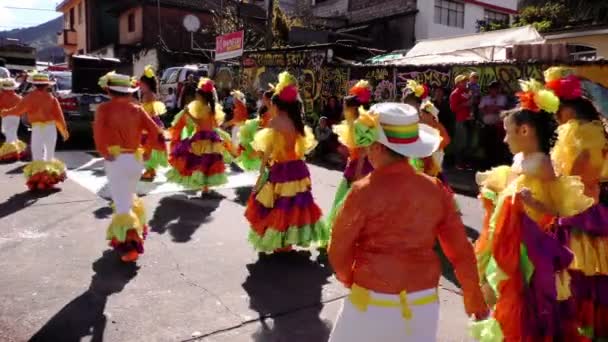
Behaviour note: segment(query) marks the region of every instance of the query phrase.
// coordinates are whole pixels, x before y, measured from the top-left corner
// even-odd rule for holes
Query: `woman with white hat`
[[[2,132],[5,136],[6,140],[4,144],[0,147],[0,162],[14,162],[23,159],[26,153],[27,145],[19,139],[17,134],[20,122],[20,116],[9,112],[2,115]],[[22,99],[15,91],[19,85],[11,78],[7,78],[5,79],[0,79],[0,110],[15,107]]]
[[[410,157],[421,158],[430,156],[439,147],[440,139],[435,129],[420,123],[417,109],[407,104],[393,103],[382,103],[371,107],[369,114],[362,114],[356,122],[356,140],[359,146],[368,146],[368,156],[374,168],[372,173],[354,184],[335,220],[329,251],[329,259],[338,280],[350,289],[350,294],[344,301],[329,342],[409,341],[424,342],[436,341],[439,310],[438,285],[441,274],[441,263],[433,247],[438,239],[448,258],[454,265],[458,279],[462,286],[466,313],[480,319],[489,314],[480,289],[473,248],[466,235],[463,224],[454,207],[453,197],[437,179],[415,171],[406,160]]]
[[[55,151],[58,129],[65,142],[70,137],[61,107],[57,99],[48,91],[48,87],[56,83],[46,73],[36,73],[31,75],[28,81],[34,85],[36,89],[27,95],[14,107],[0,111],[0,116],[9,113],[16,116],[27,115],[28,121],[32,124],[31,145],[32,161],[24,169],[24,174],[27,179],[27,185],[30,190],[44,190],[52,188],[57,184],[65,180],[65,165],[55,158]]]
[[[99,106],[95,114],[94,129],[94,136],[97,150],[105,160],[105,167],[115,211],[106,235],[112,247],[121,255],[121,259],[125,262],[134,262],[143,251],[143,244],[147,231],[145,213],[142,201],[136,197],[136,187],[144,167],[144,161],[149,159],[151,151],[156,147],[157,139],[148,139],[143,149],[139,147],[144,133],[159,135],[163,132],[141,107],[132,101],[132,96],[138,89],[136,80],[128,76],[113,73],[109,73],[101,78],[99,82],[100,87],[109,93],[111,100]]]

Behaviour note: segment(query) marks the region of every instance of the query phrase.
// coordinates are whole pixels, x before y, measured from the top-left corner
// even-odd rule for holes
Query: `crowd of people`
[[[105,237],[124,262],[135,262],[143,252],[147,232],[146,213],[135,191],[139,179],[153,179],[156,173],[168,167],[167,180],[192,190],[200,190],[202,199],[212,196],[213,188],[227,183],[226,164],[234,163],[244,171],[260,172],[243,214],[250,225],[248,240],[256,251],[267,254],[289,253],[294,247],[325,250],[338,280],[349,289],[329,341],[436,341],[439,311],[438,286],[442,268],[435,248],[437,240],[453,266],[463,291],[465,311],[472,318],[471,333],[479,341],[594,341],[608,338],[608,303],[605,297],[608,275],[608,209],[602,199],[602,183],[608,179],[608,139],[597,108],[585,96],[579,78],[569,69],[551,68],[546,71],[544,84],[534,80],[522,81],[516,108],[510,109],[494,83],[486,96],[482,97],[474,75],[459,75],[448,102],[440,89],[431,94],[428,86],[409,80],[401,102],[371,103],[372,86],[363,79],[351,88],[340,105],[343,121],[323,117],[315,131],[321,141],[334,132],[349,157],[332,206],[324,217],[312,194],[312,180],[304,157],[318,145],[311,128],[304,125],[303,105],[296,78],[287,72],[280,73],[278,82],[264,91],[256,118],[249,118],[243,93],[233,90],[233,116],[227,122],[213,80],[200,78],[192,98],[166,129],[159,118],[167,107],[157,99],[155,71],[148,67],[139,79],[112,73],[101,78],[99,83],[112,99],[97,109],[93,128],[96,146],[105,163],[114,213]],[[57,100],[45,89],[52,83],[46,74],[34,74],[29,81],[37,88],[21,100],[13,94],[16,83],[8,78],[1,81],[0,113],[7,140],[0,151],[6,151],[7,161],[19,160],[24,144],[15,139],[12,116],[28,115],[34,126],[31,140],[33,159],[24,169],[31,190],[47,190],[65,179],[65,165],[53,157],[57,129],[66,140],[69,136]],[[476,175],[485,212],[481,236],[474,247],[469,241],[452,192],[442,176],[445,151],[454,143],[458,159],[470,148],[469,135],[476,108],[487,129],[487,139],[504,136],[504,144],[514,156],[512,165],[499,166]],[[441,113],[448,105],[454,114],[453,126]],[[140,91],[139,101],[132,95]]]

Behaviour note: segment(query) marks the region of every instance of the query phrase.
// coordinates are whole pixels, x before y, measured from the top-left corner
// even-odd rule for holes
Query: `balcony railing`
[[[77,32],[74,30],[63,29],[65,30],[58,32],[58,45],[63,46],[76,46],[77,44]]]

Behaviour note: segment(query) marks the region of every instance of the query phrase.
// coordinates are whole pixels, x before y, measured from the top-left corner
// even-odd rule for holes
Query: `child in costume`
[[[366,155],[365,149],[357,146],[355,142],[355,127],[354,123],[362,112],[369,109],[372,89],[368,81],[360,80],[349,90],[349,94],[344,100],[344,115],[345,119],[341,124],[334,127],[334,131],[338,136],[339,142],[348,149],[349,156],[343,176],[335,195],[333,204],[325,222],[327,228],[331,231],[332,226],[338,211],[339,211],[353,183],[373,171],[373,169]]]
[[[64,140],[68,139],[69,135],[61,107],[57,99],[48,91],[48,87],[54,83],[48,74],[36,73],[30,77],[29,82],[35,86],[35,90],[28,94],[12,108],[1,110],[0,115],[3,116],[9,113],[15,116],[27,115],[28,121],[32,124],[31,143],[32,162],[24,167],[24,174],[27,180],[27,185],[30,190],[44,190],[53,188],[57,184],[64,181],[66,177],[66,169],[64,163],[54,158],[58,129]]]
[[[148,114],[161,130],[165,128],[160,116],[167,112],[166,108],[163,102],[157,100],[157,80],[153,68],[149,65],[145,67],[144,73],[140,79],[140,90],[142,98],[142,106],[145,112]],[[154,144],[156,148],[150,151],[144,151],[150,156],[145,165],[145,172],[141,178],[145,181],[153,181],[156,176],[156,169],[168,166],[167,153],[167,149],[163,133],[157,135],[157,130],[150,134],[145,132],[142,138],[142,145],[150,145],[146,143],[148,139],[154,139],[158,141]]]
[[[562,241],[574,252],[574,260],[568,269],[572,278],[571,287],[576,307],[578,328],[581,334],[590,341],[608,339],[608,299],[605,295],[608,291],[608,207],[600,202],[600,182],[608,179],[608,140],[597,109],[590,100],[584,97],[580,79],[571,70],[556,67],[548,69],[545,73],[546,87],[553,90],[560,98],[561,104],[556,116],[559,123],[558,138],[551,155],[557,174],[565,176],[579,176],[585,187],[585,194],[593,199],[594,205],[588,210],[578,215],[560,220],[561,234]]]
[[[236,163],[243,171],[250,171],[259,170],[261,166],[261,156],[259,152],[255,151],[252,145],[256,133],[262,129],[267,128],[272,116],[270,109],[272,97],[274,93],[274,89],[264,92],[262,100],[263,104],[258,111],[258,117],[254,119],[248,120],[240,128],[238,139],[239,143],[239,151]]]
[[[230,136],[218,128],[224,119],[224,113],[221,106],[218,102],[216,90],[213,81],[207,78],[202,78],[199,83],[196,94],[196,99],[186,106],[184,110],[176,116],[169,131],[171,141],[169,161],[172,167],[167,176],[167,180],[181,185],[189,189],[202,189],[202,195],[207,194],[210,187],[218,186],[227,183],[228,179],[225,170],[224,154],[226,150],[230,150]]]
[[[127,262],[132,262],[138,259],[139,254],[143,254],[143,245],[147,232],[145,213],[143,203],[136,195],[136,187],[144,167],[144,160],[149,158],[150,151],[158,142],[154,139],[149,139],[144,149],[139,148],[144,133],[153,134],[160,134],[161,130],[143,109],[131,100],[131,95],[137,91],[136,80],[128,76],[110,73],[99,79],[99,85],[109,93],[111,100],[100,105],[96,111],[94,123],[94,136],[97,150],[105,160],[105,167],[113,203],[115,210],[112,220],[107,230],[106,237],[112,247],[120,254],[122,261]]]
[[[435,151],[431,157],[419,159],[420,158],[410,158],[410,163],[417,171],[425,173],[433,177],[438,177],[446,184],[447,184],[441,175],[444,153],[445,148],[450,144],[450,137],[446,129],[439,121],[438,117],[439,111],[431,101],[425,98],[420,107],[420,118],[421,122],[437,130],[442,139],[437,151]]]
[[[23,159],[25,156],[27,147],[25,143],[20,140],[17,135],[20,122],[20,117],[9,112],[2,115],[2,132],[5,136],[5,142],[0,148],[0,162],[11,163]],[[21,100],[21,96],[17,95],[15,91],[19,86],[14,79],[8,78],[6,79],[0,79],[0,110],[11,108],[16,106]]]
[[[402,102],[410,105],[416,108],[420,108],[423,102],[429,95],[429,89],[427,85],[421,84],[414,80],[408,80],[406,86],[403,91]]]
[[[506,142],[514,156],[513,166],[502,166],[477,175],[477,180],[481,187],[481,194],[486,212],[482,233],[476,244],[476,250],[480,275],[489,304],[494,304],[493,318],[472,325],[472,335],[481,341],[549,341],[553,340],[574,341],[577,334],[572,315],[567,304],[570,294],[566,269],[572,260],[572,253],[556,239],[552,231],[557,217],[566,217],[578,214],[589,208],[594,202],[583,194],[583,185],[577,178],[556,176],[549,155],[556,124],[552,115],[559,109],[559,100],[551,91],[544,89],[539,82],[533,80],[521,83],[523,92],[519,93],[520,107],[505,114]]]
[[[476,319],[485,319],[488,315],[488,309],[480,289],[473,248],[467,238],[463,224],[454,209],[452,196],[437,179],[416,172],[406,161],[411,157],[419,158],[430,156],[438,147],[441,139],[435,129],[420,123],[417,108],[402,103],[381,103],[373,106],[368,114],[362,114],[355,124],[357,146],[368,147],[368,156],[374,168],[373,172],[354,184],[335,220],[329,250],[329,259],[337,278],[350,292],[344,301],[330,337],[329,342],[369,342],[436,341],[440,307],[438,290],[441,268],[434,246],[438,240],[453,265],[462,288],[466,313]],[[408,139],[403,138],[404,133],[408,134]]]
[[[237,156],[239,145],[239,133],[241,128],[246,121],[249,117],[249,115],[246,104],[246,96],[241,92],[237,90],[231,92],[233,99],[234,106],[233,111],[233,118],[224,125],[231,128],[231,140],[233,148],[232,154]]]
[[[245,215],[251,226],[249,240],[257,251],[268,253],[289,250],[293,246],[308,247],[310,244],[328,240],[327,233],[321,220],[321,211],[313,199],[309,169],[303,159],[306,153],[314,148],[315,142],[312,130],[304,125],[302,116],[303,104],[298,92],[297,80],[287,72],[279,74],[279,83],[272,98],[272,111],[276,113],[268,127],[257,133],[252,145],[255,150],[263,153],[260,176],[253,193],[248,202]]]

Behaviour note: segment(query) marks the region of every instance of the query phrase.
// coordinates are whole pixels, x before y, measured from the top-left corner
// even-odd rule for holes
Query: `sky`
[[[55,7],[61,1],[55,0],[0,0],[0,31],[11,30],[11,29],[35,26],[41,24],[58,17],[60,13],[54,11]],[[37,9],[35,10],[27,10],[27,8],[32,9]],[[25,9],[18,9],[16,7]]]

